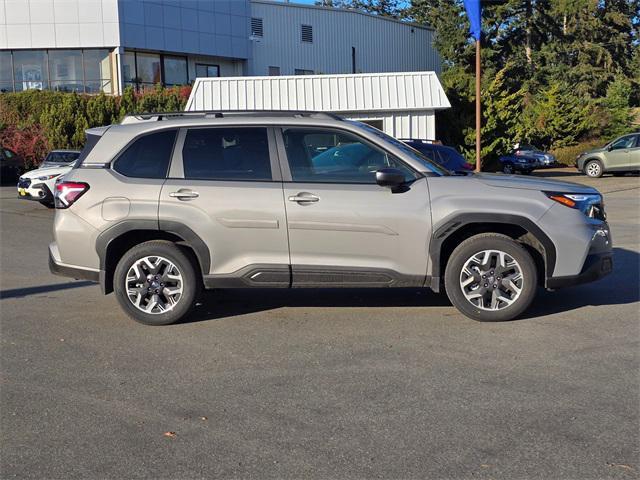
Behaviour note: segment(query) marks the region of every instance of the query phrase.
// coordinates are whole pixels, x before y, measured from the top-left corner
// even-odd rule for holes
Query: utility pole
[[[475,111],[476,119],[476,159],[475,172],[481,172],[481,50],[480,39],[476,39],[476,63],[475,67],[476,71],[476,113]]]

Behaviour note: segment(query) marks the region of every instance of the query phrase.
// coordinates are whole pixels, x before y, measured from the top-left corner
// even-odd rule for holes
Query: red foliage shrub
[[[50,150],[50,146],[42,127],[38,124],[21,129],[14,126],[8,126],[0,131],[0,144],[16,153],[23,159],[25,169],[35,168],[39,166]]]

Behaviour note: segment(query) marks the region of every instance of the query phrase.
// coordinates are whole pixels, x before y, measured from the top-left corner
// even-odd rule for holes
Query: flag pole
[[[476,72],[476,125],[476,162],[475,171],[480,173],[481,169],[481,57],[480,53],[481,53],[480,39],[476,39],[476,67],[475,65]]]

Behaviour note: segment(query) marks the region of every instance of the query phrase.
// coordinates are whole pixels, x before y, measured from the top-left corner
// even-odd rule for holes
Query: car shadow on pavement
[[[325,307],[329,308],[386,307],[425,307],[424,315],[428,315],[428,307],[452,306],[445,294],[437,294],[427,289],[410,288],[404,289],[372,289],[241,289],[217,290],[205,292],[200,303],[191,315],[180,323],[191,323],[219,319],[285,307]],[[612,306],[640,302],[640,253],[622,248],[614,248],[614,269],[611,274],[596,282],[550,292],[540,289],[533,304],[526,313],[515,320],[523,320],[541,316],[557,314],[587,306],[608,305]]]
[[[324,288],[314,289],[302,288],[298,289],[236,289],[208,291],[202,296],[202,301],[188,318],[181,323],[188,323],[219,319],[285,307],[367,308],[372,307],[413,307],[446,306],[452,305],[445,294],[437,294],[427,289],[413,288],[346,288]]]
[[[519,319],[523,319],[554,314],[572,310],[586,306],[613,306],[640,302],[640,253],[635,251],[621,248],[613,248],[613,272],[598,281],[591,283],[549,292],[540,291],[530,309]]]
[[[20,288],[3,290],[0,290],[0,299],[18,298],[45,293],[89,286],[96,285],[96,282],[86,281],[77,281],[71,282]]]

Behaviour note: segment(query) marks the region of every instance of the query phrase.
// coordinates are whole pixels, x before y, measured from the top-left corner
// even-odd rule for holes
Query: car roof
[[[56,150],[52,150],[48,153],[82,153],[78,150],[74,150],[60,149],[54,149]]]

